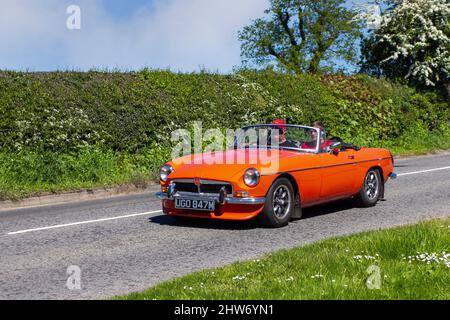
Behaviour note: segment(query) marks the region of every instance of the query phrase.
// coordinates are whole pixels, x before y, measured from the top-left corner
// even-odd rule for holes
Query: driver
[[[277,119],[272,122],[273,126],[274,124],[276,129],[273,133],[276,142],[278,138],[279,147],[296,148],[298,148],[298,145],[291,141],[286,140],[286,136],[285,135],[287,130],[286,123],[285,121],[281,119]]]

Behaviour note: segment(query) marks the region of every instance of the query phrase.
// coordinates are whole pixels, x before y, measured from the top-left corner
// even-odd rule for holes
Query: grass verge
[[[258,260],[236,263],[226,267],[198,272],[160,284],[144,292],[117,297],[114,299],[161,299],[165,300],[178,299],[184,300],[197,299],[201,300],[242,299],[418,299],[450,299],[450,218],[425,222],[414,225],[364,233],[341,238],[327,240],[303,247],[283,251],[268,255]]]
[[[19,200],[27,197],[51,193],[59,193],[69,191],[75,191],[115,187],[123,185],[133,185],[137,187],[145,187],[151,182],[157,181],[157,177],[160,167],[168,156],[164,151],[157,148],[149,149],[133,155],[123,154],[94,147],[88,147],[75,154],[24,152],[17,154],[0,153],[0,200]]]

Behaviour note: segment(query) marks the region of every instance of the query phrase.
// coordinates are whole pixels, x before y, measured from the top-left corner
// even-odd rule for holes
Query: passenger
[[[314,128],[320,129],[322,133],[321,142],[321,146],[323,150],[328,150],[333,141],[330,140],[325,140],[326,136],[325,131],[325,127],[322,121],[315,121],[312,126]],[[312,130],[311,135],[312,140],[307,142],[303,143],[301,147],[304,149],[315,149],[317,145],[317,141],[318,137],[317,132],[316,130]]]

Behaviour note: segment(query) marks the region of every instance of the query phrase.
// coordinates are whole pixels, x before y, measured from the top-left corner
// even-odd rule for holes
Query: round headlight
[[[257,169],[251,168],[247,170],[246,171],[244,175],[244,182],[247,186],[252,187],[256,186],[259,182],[260,178],[260,174]]]
[[[166,182],[168,178],[168,177],[174,170],[172,166],[169,165],[165,165],[161,167],[160,172],[160,180],[164,182]]]

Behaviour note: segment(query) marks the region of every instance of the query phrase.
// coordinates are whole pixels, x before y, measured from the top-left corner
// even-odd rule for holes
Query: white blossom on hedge
[[[434,86],[438,83],[447,81],[450,73],[450,2],[446,0],[390,0],[392,8],[384,12],[378,29],[374,30],[376,38],[380,43],[384,43],[390,48],[395,48],[390,56],[381,61],[381,65],[394,62],[400,58],[412,61],[411,65],[405,78],[430,86]],[[360,16],[368,21],[377,17],[370,17],[370,11]]]

